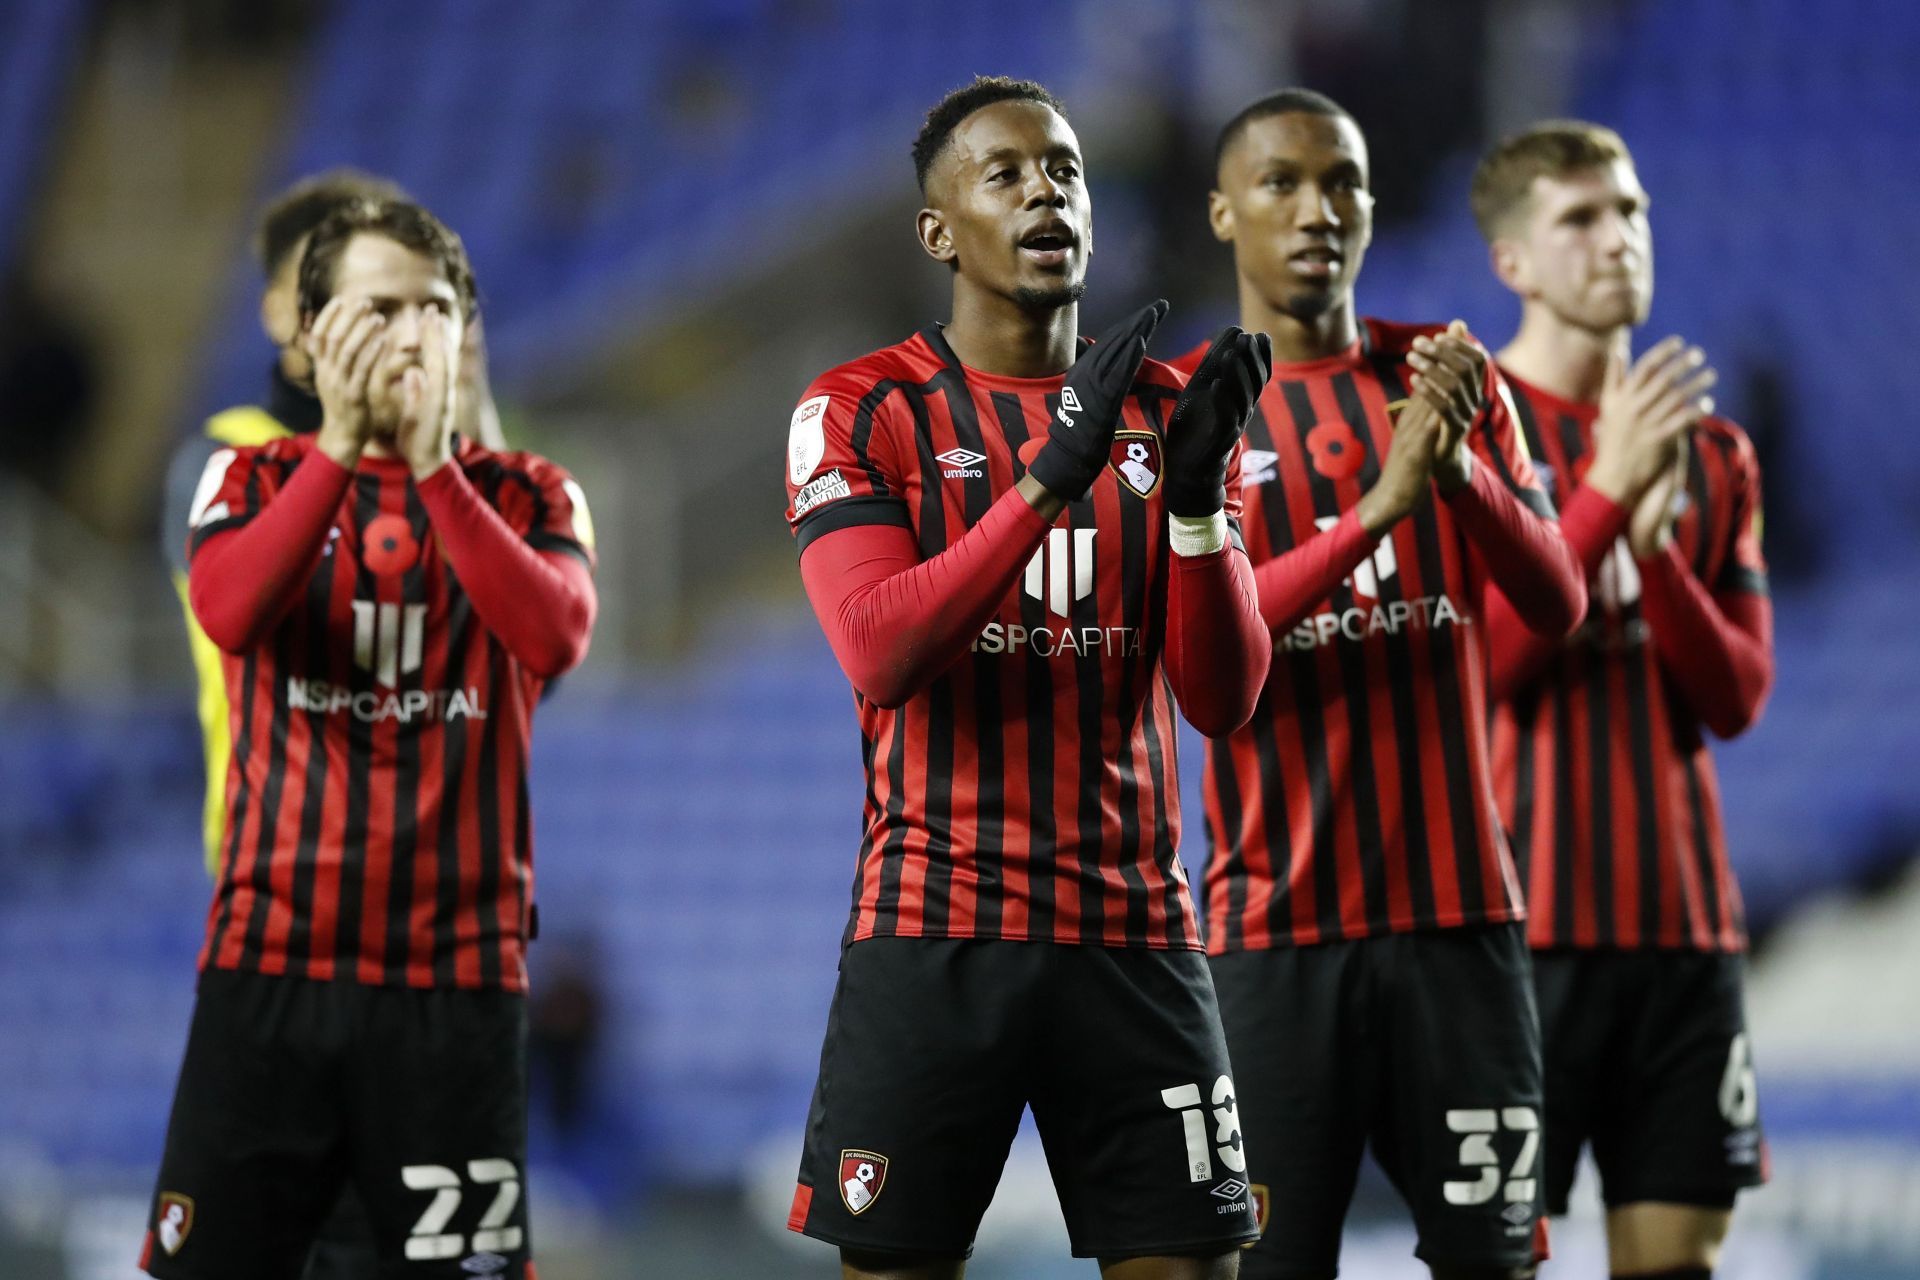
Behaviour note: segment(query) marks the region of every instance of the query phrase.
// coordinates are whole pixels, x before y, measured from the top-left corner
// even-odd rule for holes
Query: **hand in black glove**
[[[1028,465],[1028,472],[1055,496],[1070,502],[1080,499],[1108,464],[1124,401],[1131,390],[1151,335],[1169,308],[1163,299],[1143,307],[1100,335],[1078,358],[1066,377],[1059,408],[1049,425],[1049,440]]]
[[[1166,428],[1164,498],[1167,511],[1174,516],[1205,517],[1223,510],[1225,499],[1225,480],[1231,455],[1271,374],[1271,341],[1266,334],[1249,334],[1231,325],[1215,339],[1178,400]]]

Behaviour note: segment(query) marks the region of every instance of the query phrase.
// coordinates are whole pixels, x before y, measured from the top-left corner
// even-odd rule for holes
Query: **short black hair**
[[[453,288],[464,318],[471,321],[477,306],[476,283],[461,238],[423,206],[404,199],[362,199],[338,207],[315,228],[304,249],[298,276],[299,302],[307,319],[317,315],[332,297],[339,259],[355,235],[363,233],[382,235],[434,261]]]
[[[407,200],[405,191],[391,180],[352,168],[340,167],[303,178],[279,193],[263,210],[255,228],[252,247],[263,276],[270,280],[304,239],[337,209],[358,200]]]
[[[1300,113],[1353,120],[1352,114],[1328,96],[1304,87],[1288,87],[1264,96],[1247,105],[1222,127],[1217,137],[1214,155],[1214,166],[1216,174],[1228,149],[1249,126],[1256,121],[1284,114]]]
[[[1002,101],[1021,100],[1040,103],[1066,119],[1065,106],[1045,87],[1035,82],[1000,76],[978,76],[970,83],[950,92],[930,110],[912,148],[916,177],[922,196],[926,193],[928,175],[934,162],[959,124],[976,111]]]

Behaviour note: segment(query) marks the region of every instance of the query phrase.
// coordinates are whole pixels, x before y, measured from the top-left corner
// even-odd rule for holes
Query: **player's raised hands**
[[[1413,512],[1428,495],[1434,457],[1441,433],[1441,414],[1427,399],[1413,398],[1394,420],[1392,441],[1375,484],[1361,498],[1355,509],[1362,525],[1370,534],[1379,535]]]
[[[1108,462],[1125,398],[1131,390],[1151,336],[1169,309],[1165,300],[1155,300],[1105,331],[1080,355],[1066,377],[1058,409],[1049,424],[1048,442],[1030,461],[1027,472],[1049,492],[1067,503],[1082,497]]]
[[[430,306],[420,315],[420,355],[418,364],[405,370],[401,377],[399,418],[395,432],[395,446],[417,478],[424,478],[450,458],[454,415],[454,384],[458,359],[454,326],[443,310]]]
[[[1641,494],[1632,511],[1628,531],[1629,550],[1636,559],[1648,559],[1663,553],[1672,539],[1674,523],[1686,507],[1689,452],[1685,438],[1679,437],[1670,442],[1668,462]]]
[[[372,432],[372,416],[369,406],[369,380],[386,352],[385,318],[365,297],[337,296],[327,303],[303,338],[314,369],[315,388],[323,410],[322,424],[315,445],[344,468],[355,466]]]
[[[1672,468],[1676,443],[1714,407],[1709,392],[1717,380],[1717,373],[1708,365],[1703,351],[1671,336],[1648,350],[1628,368],[1624,352],[1617,350],[1610,359],[1594,426],[1594,455],[1584,482],[1619,504],[1638,507],[1638,500]]]
[[[1231,325],[1216,337],[1175,405],[1166,429],[1166,470],[1164,495],[1167,512],[1178,517],[1204,517],[1223,510],[1225,500],[1225,481],[1232,453],[1271,374],[1271,340],[1265,333],[1249,334]]]
[[[1422,404],[1436,414],[1438,430],[1434,442],[1432,477],[1444,494],[1458,491],[1469,482],[1471,466],[1466,438],[1485,401],[1487,354],[1472,338],[1463,321],[1455,319],[1441,335],[1422,335],[1414,340],[1407,360],[1415,371],[1411,386],[1414,403],[1408,412],[1418,411]],[[1396,426],[1396,449],[1400,434]]]

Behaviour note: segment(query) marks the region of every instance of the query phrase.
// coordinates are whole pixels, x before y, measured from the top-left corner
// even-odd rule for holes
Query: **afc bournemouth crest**
[[[1269,1220],[1270,1212],[1270,1190],[1268,1184],[1251,1184],[1250,1189],[1254,1200],[1257,1228],[1263,1237]]]
[[[168,1256],[177,1254],[191,1230],[194,1217],[194,1203],[191,1198],[177,1193],[163,1192],[158,1196],[158,1209],[155,1235]]]
[[[1160,437],[1151,431],[1123,428],[1116,433],[1111,449],[1110,466],[1124,487],[1144,499],[1150,497],[1159,487],[1163,470]]]
[[[846,1149],[841,1152],[840,1179],[840,1191],[842,1199],[850,1213],[858,1215],[868,1208],[881,1193],[887,1176],[888,1160],[884,1156],[864,1150]]]

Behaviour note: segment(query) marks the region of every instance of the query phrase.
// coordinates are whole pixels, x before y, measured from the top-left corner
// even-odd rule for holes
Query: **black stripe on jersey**
[[[1177,771],[1162,753],[1160,716],[1156,710],[1155,685],[1171,694],[1162,665],[1150,660],[1145,667],[1149,684],[1142,702],[1144,734],[1153,794],[1153,860],[1167,875],[1161,891],[1161,909],[1169,928],[1168,941],[1175,946],[1197,942],[1186,933],[1182,878],[1174,874],[1178,858],[1175,832],[1168,811],[1168,797],[1178,795]],[[1136,580],[1129,575],[1123,624],[1141,628],[1144,651],[1155,656],[1164,652],[1166,617],[1166,588],[1171,550],[1163,538],[1158,549],[1152,580],[1160,584],[1150,601],[1130,586]],[[1166,426],[1164,408],[1169,402],[1158,398],[1142,402],[1150,423],[1165,438]],[[1229,520],[1230,530],[1243,554],[1245,548],[1236,522]],[[1136,596],[1141,600],[1141,614],[1133,613]]]
[[[1140,707],[1151,699],[1151,689],[1135,690],[1136,680],[1152,681],[1159,665],[1140,666],[1122,656],[1119,662],[1118,744],[1119,868],[1127,886],[1125,938],[1130,943],[1145,942],[1151,916],[1151,905],[1145,875],[1140,869],[1143,847],[1139,816],[1140,783],[1130,742],[1135,727],[1125,716],[1126,709]],[[1148,506],[1123,485],[1119,487],[1122,557],[1122,626],[1141,627],[1145,620],[1147,516]]]
[[[903,821],[906,779],[906,756],[905,747],[912,707],[910,702],[898,710],[893,719],[887,757],[889,796],[884,827],[887,835],[880,851],[879,882],[873,915],[873,932],[880,937],[899,933],[902,876],[907,828]],[[863,855],[863,880],[866,861]]]
[[[1529,454],[1536,460],[1549,457],[1544,442],[1533,406],[1526,395],[1516,392],[1512,397],[1517,426]],[[1571,477],[1567,476],[1561,481],[1570,487]]]
[[[923,933],[943,936],[950,922],[953,866],[953,792],[957,733],[955,684],[950,673],[936,677],[925,691],[927,718],[923,820],[927,838],[920,856],[926,862],[921,905]],[[970,400],[963,382],[955,388],[951,374],[937,375],[922,392],[906,397],[915,421],[914,438],[921,488],[919,539],[922,560],[931,559],[949,547],[947,513],[926,390],[940,387],[943,380],[950,413],[956,408],[955,400]]]
[[[502,851],[501,806],[498,766],[500,741],[491,716],[481,728],[477,786],[478,840],[480,853],[476,908],[479,915],[479,963],[481,984],[490,987],[500,984],[502,969],[498,941],[509,924],[502,915],[500,856]],[[502,645],[490,632],[483,632],[482,639],[488,707],[504,707],[509,664]]]
[[[392,868],[388,883],[384,980],[389,983],[405,983],[409,957],[415,857],[419,834],[420,736],[403,723],[396,734],[392,804]],[[409,480],[402,485],[406,518],[416,547],[425,548],[429,545],[428,519],[414,484]],[[402,574],[399,618],[404,619],[408,604],[427,604],[423,551]],[[404,700],[409,692],[423,687],[425,661],[419,670],[409,673],[397,662],[395,692]],[[534,485],[536,514],[546,505]],[[395,639],[404,653],[404,620],[401,636]],[[517,474],[514,478],[531,485]]]
[[[892,492],[882,470],[871,459],[870,453],[878,407],[902,385],[892,380],[884,380],[875,384],[857,404],[851,431],[850,444],[858,464],[866,474],[871,493],[876,496],[889,496]]]
[[[1054,702],[1053,677],[1050,660],[1039,655],[1033,645],[1028,645],[1024,664],[1029,806],[1029,938],[1051,940],[1056,912],[1055,875],[1058,864],[1058,836],[1054,803],[1054,765],[1055,733],[1052,714]],[[1013,457],[1015,482],[1025,474],[1018,450],[1031,436],[1018,395],[994,392],[991,397],[1004,438]],[[1020,589],[1016,594],[1022,623],[1030,633],[1045,624],[1045,605]]]
[[[439,824],[437,834],[435,891],[436,903],[433,959],[435,985],[452,986],[456,980],[456,960],[459,947],[461,859],[460,851],[465,771],[472,718],[463,716],[442,721],[442,779]],[[464,687],[468,650],[478,629],[470,601],[451,572],[447,573],[448,599],[444,623],[447,679],[454,687]]]
[[[1371,694],[1364,645],[1335,643],[1341,669],[1352,762],[1352,791],[1367,921],[1387,920],[1391,915],[1386,864],[1386,843],[1379,806],[1380,784],[1374,758]],[[1355,482],[1366,491],[1380,478],[1380,458],[1372,446],[1370,425],[1353,372],[1340,372],[1330,382],[1340,414],[1361,444],[1363,463]],[[1342,512],[1331,482],[1317,479],[1312,482],[1318,516],[1338,518]],[[1377,600],[1388,600],[1389,584],[1376,582]],[[1425,878],[1414,876],[1409,883]]]
[[[1629,724],[1629,751],[1636,802],[1635,836],[1640,888],[1640,946],[1652,945],[1657,941],[1659,925],[1659,827],[1655,784],[1648,667],[1651,655],[1642,651],[1623,663]]]
[[[1611,752],[1613,707],[1610,699],[1609,662],[1588,661],[1581,693],[1586,702],[1591,855],[1593,870],[1591,889],[1599,941],[1606,944],[1616,943],[1614,859],[1620,855],[1613,826],[1614,787]]]
[[[1719,577],[1715,591],[1742,592],[1765,596],[1770,594],[1770,583],[1766,573],[1739,563],[1730,556]]]
[[[1512,824],[1507,833],[1511,850],[1523,882],[1530,885],[1535,795],[1535,736],[1541,704],[1539,685],[1535,683],[1514,696],[1510,704],[1516,733],[1515,754],[1515,780]]]
[[[572,556],[591,569],[592,561],[584,547],[576,540],[567,536],[535,528],[525,536],[524,541],[535,550],[560,552]]]
[[[1700,779],[1700,770],[1706,757],[1697,753],[1685,766],[1691,837],[1691,854],[1694,860],[1708,926],[1716,935],[1731,922],[1731,903],[1723,898],[1720,882],[1716,874],[1707,827],[1707,812]]]
[[[1555,741],[1554,768],[1554,835],[1555,917],[1553,935],[1556,939],[1569,940],[1575,937],[1575,899],[1587,892],[1587,886],[1575,882],[1575,844],[1577,837],[1574,819],[1572,741],[1565,728],[1570,724],[1571,689],[1574,682],[1569,672],[1569,678],[1552,682],[1551,689],[1554,707]],[[1589,665],[1592,659],[1584,657],[1578,660],[1578,665]]]
[[[260,492],[260,460],[256,457],[247,477],[244,493],[244,510],[215,521],[205,522],[191,529],[188,547],[188,563],[206,540],[220,533],[239,528],[249,523],[260,511],[262,504]]]
[[[977,758],[975,814],[977,849],[1003,851],[998,861],[976,860],[980,873],[975,906],[975,929],[977,936],[996,937],[1000,935],[1005,895],[1005,813],[1006,791],[1001,677],[1002,665],[989,656],[976,653],[972,656],[973,731]],[[950,414],[958,444],[978,454],[987,455],[981,423],[972,397],[961,378],[956,392],[949,392]],[[969,529],[980,523],[995,500],[987,464],[980,465],[978,476],[961,478],[963,520]]]
[[[303,977],[311,975],[312,917],[321,823],[324,815],[330,756],[325,744],[329,712],[317,707],[306,712],[309,741],[298,846],[292,884],[292,919],[288,937],[289,975]],[[308,584],[306,604],[308,622],[304,656],[306,675],[333,683],[337,677],[329,634],[330,602],[337,561],[325,553]]]
[[[1301,751],[1308,778],[1311,809],[1316,918],[1324,940],[1345,938],[1341,909],[1341,889],[1334,827],[1340,816],[1333,812],[1330,768],[1321,701],[1318,649],[1290,653],[1289,674],[1293,682],[1295,721],[1299,729]],[[1303,437],[1317,423],[1305,384],[1295,379],[1280,384],[1294,430]],[[1336,587],[1331,598],[1336,609],[1352,606],[1352,589],[1344,583]],[[1263,789],[1270,794],[1283,788],[1275,759],[1276,771],[1266,774],[1263,760]]]
[[[354,975],[361,950],[360,937],[367,858],[373,725],[359,717],[350,715],[346,720],[347,750],[346,814],[343,828],[339,914],[336,936],[336,956],[347,977]],[[365,527],[379,515],[380,479],[374,474],[361,474],[354,477],[355,514],[353,547],[358,560],[354,602],[376,602],[376,577],[364,563]],[[354,696],[373,691],[374,671],[362,668],[356,660],[349,668],[349,687]]]
[[[1468,762],[1467,734],[1477,731],[1466,718],[1465,704],[1454,659],[1454,644],[1443,629],[1430,628],[1427,633],[1451,822],[1454,860],[1462,910],[1468,919],[1482,918],[1490,886],[1484,884],[1475,811],[1479,801]],[[1446,584],[1436,503],[1430,500],[1420,506],[1412,518],[1423,587],[1444,594]],[[1406,398],[1408,392],[1393,361],[1380,361],[1374,366],[1390,400]],[[1463,544],[1458,551],[1463,559],[1469,554]],[[1477,660],[1485,662],[1484,649]],[[1470,642],[1462,636],[1462,647]]]
[[[1693,566],[1695,576],[1702,581],[1706,580],[1713,550],[1710,534],[1710,517],[1712,513],[1708,484],[1698,431],[1687,436],[1688,458],[1688,484],[1692,508],[1698,515],[1701,534],[1696,545]]]
[[[1102,876],[1087,869],[1105,869],[1109,852],[1104,841],[1104,801],[1102,781],[1107,762],[1102,730],[1105,710],[1105,689],[1101,656],[1097,650],[1075,657],[1071,664],[1078,690],[1076,743],[1079,754],[1077,813],[1080,855],[1080,940],[1097,946],[1103,939],[1106,909]],[[1069,601],[1068,615],[1060,624],[1076,628],[1101,628],[1100,601],[1097,585],[1084,599]],[[1068,505],[1069,556],[1075,551],[1071,531],[1096,528],[1095,502],[1090,498]],[[1054,397],[1048,396],[1050,415],[1055,411]],[[1115,850],[1116,862],[1124,860],[1124,851]]]
[[[913,529],[907,502],[900,498],[863,495],[836,500],[809,512],[795,527],[796,549],[800,554],[817,538],[841,529],[862,525],[883,525]]]
[[[1576,460],[1583,456],[1585,450],[1578,420],[1571,414],[1562,413],[1555,416],[1560,437],[1562,453],[1568,468],[1572,467]],[[1572,485],[1572,476],[1570,472],[1565,478],[1570,489]]]
[[[238,852],[251,805],[252,797],[246,766],[252,755],[253,708],[257,681],[257,649],[248,651],[243,663],[242,691],[238,733],[230,755],[230,769],[237,782],[234,800],[228,810],[226,847],[221,866],[221,910],[209,956],[215,960],[233,924],[232,914],[237,887],[236,873]]]
[[[1499,444],[1494,428],[1494,416],[1489,412],[1483,412],[1480,417],[1480,428],[1485,438],[1488,456],[1493,460],[1496,470],[1506,486],[1527,508],[1542,519],[1557,519],[1557,513],[1550,495],[1539,488],[1521,485]],[[1510,397],[1516,402],[1520,397]]]
[[[1267,685],[1263,688],[1250,724],[1259,765],[1259,786],[1273,890],[1266,923],[1273,937],[1292,937],[1291,824],[1281,766],[1277,727],[1268,702],[1284,662],[1290,677],[1306,655],[1276,648]],[[1246,827],[1229,740],[1210,742],[1216,765],[1215,776],[1229,778],[1235,800],[1234,808],[1223,807],[1230,843],[1229,870],[1245,868]],[[1280,556],[1295,545],[1284,479],[1277,475],[1259,491],[1270,557]],[[1244,943],[1242,917],[1247,907],[1249,884],[1243,874],[1229,878],[1229,931],[1225,944],[1231,949]],[[1261,407],[1256,407],[1251,425],[1263,432],[1268,447],[1277,451],[1272,424]]]

